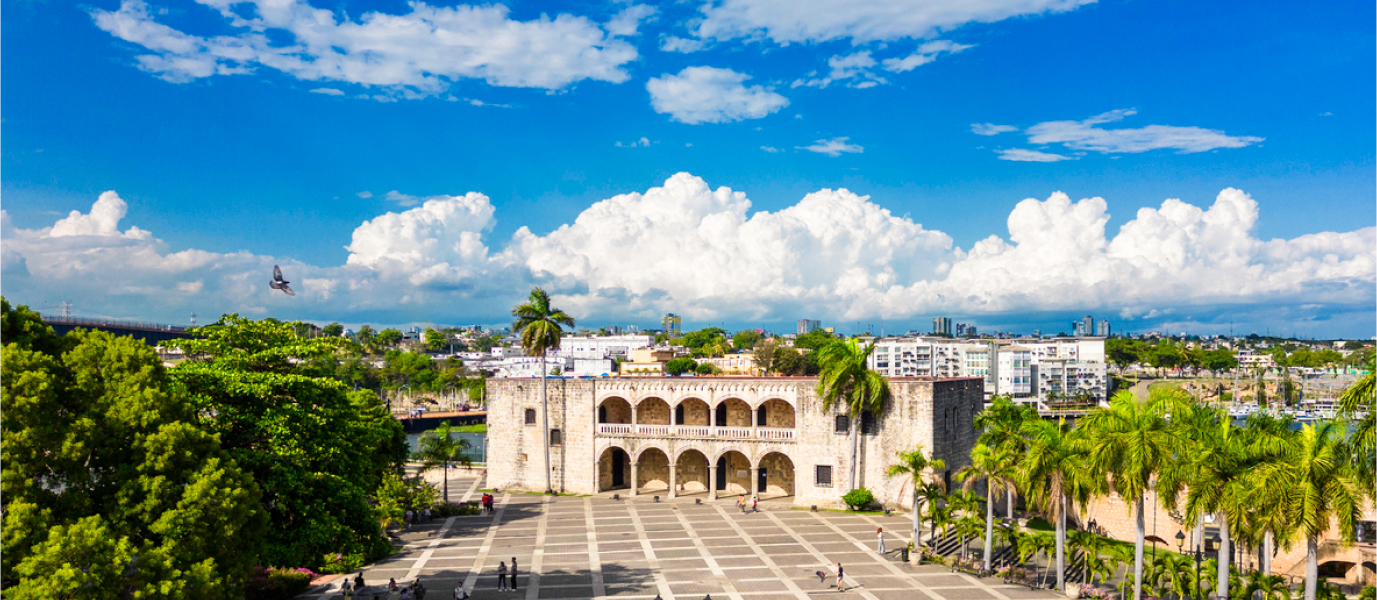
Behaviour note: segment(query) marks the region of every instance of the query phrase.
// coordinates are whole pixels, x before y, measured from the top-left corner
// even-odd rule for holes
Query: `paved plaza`
[[[362,570],[368,587],[357,598],[387,597],[385,586],[390,578],[405,586],[419,577],[428,589],[427,600],[448,600],[461,582],[475,600],[567,598],[678,599],[788,600],[835,594],[836,563],[844,565],[850,594],[869,600],[1051,600],[1055,593],[969,576],[935,566],[914,567],[898,562],[898,548],[908,543],[909,518],[800,510],[782,502],[762,503],[760,513],[740,514],[731,498],[696,505],[691,497],[655,502],[649,495],[613,500],[610,496],[558,497],[499,492],[495,514],[438,519],[401,535],[408,545],[402,552]],[[518,593],[497,591],[496,571],[501,561],[509,566],[514,556],[519,566]],[[481,495],[478,478],[462,475],[450,479],[451,496],[456,499],[475,500]],[[340,599],[338,579],[302,598]],[[874,550],[877,527],[885,528],[890,554],[881,558]],[[826,583],[820,583],[817,571],[826,571]]]

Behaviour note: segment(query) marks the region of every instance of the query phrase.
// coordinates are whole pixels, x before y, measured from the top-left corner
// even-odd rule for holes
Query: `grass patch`
[[[478,424],[454,426],[450,429],[455,432],[468,433],[474,433],[487,434],[487,427],[486,423],[481,423]]]
[[[1040,517],[1031,518],[1027,523],[1027,528],[1031,530],[1040,531],[1045,531],[1054,532],[1056,528],[1046,520]]]

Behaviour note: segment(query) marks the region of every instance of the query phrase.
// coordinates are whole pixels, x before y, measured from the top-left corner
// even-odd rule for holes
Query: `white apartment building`
[[[1007,395],[1027,401],[1046,402],[1050,397],[1054,399],[1087,393],[1097,401],[1107,400],[1107,378],[1103,338],[1056,338],[1045,340],[964,340],[931,337],[879,338],[870,359],[870,367],[889,377],[979,377],[984,378],[986,395]]]
[[[561,344],[557,354],[578,359],[605,359],[615,356],[623,358],[629,357],[632,351],[653,346],[653,340],[652,336],[633,334],[606,336],[587,336],[567,337],[561,340]]]

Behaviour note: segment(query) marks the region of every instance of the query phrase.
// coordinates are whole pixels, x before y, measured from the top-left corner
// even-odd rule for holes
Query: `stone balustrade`
[[[796,430],[792,428],[703,426],[692,425],[636,424],[598,423],[598,435],[620,437],[691,438],[702,439],[731,439],[746,440],[753,439],[777,441],[795,441]]]

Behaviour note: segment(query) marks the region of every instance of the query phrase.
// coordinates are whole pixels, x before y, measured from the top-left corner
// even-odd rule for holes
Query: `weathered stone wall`
[[[671,423],[670,418],[670,410],[668,405],[663,399],[652,397],[640,401],[636,407],[636,418],[635,422],[639,424],[657,424],[666,425]]]
[[[632,423],[632,413],[630,405],[624,398],[610,398],[603,401],[600,406],[604,407],[607,423],[618,423],[627,424]]]
[[[591,380],[549,380],[551,428],[562,429],[563,443],[552,448],[552,485],[567,493],[594,493],[611,485],[611,463],[606,450],[617,446],[636,461],[641,490],[669,486],[668,464],[674,462],[679,490],[688,493],[703,491],[710,482],[709,465],[731,450],[725,495],[755,491],[753,466],[767,469],[767,494],[793,494],[795,503],[839,506],[850,485],[852,446],[847,434],[833,432],[837,410],[824,411],[815,390],[816,378],[617,378]],[[857,484],[870,488],[883,503],[909,505],[911,484],[906,478],[888,478],[883,474],[898,453],[920,447],[945,461],[953,473],[965,465],[976,435],[971,422],[983,403],[983,381],[978,378],[890,380],[894,400],[877,421],[876,432],[861,436]],[[539,379],[497,379],[489,381],[489,485],[532,490],[544,489],[540,423],[526,426],[522,421],[524,408],[540,408]],[[762,404],[766,407],[765,427],[794,427],[794,439],[734,439],[624,435],[597,435],[596,403],[618,397],[638,406],[637,423],[671,423],[675,406],[684,403],[686,425],[708,424],[717,405],[727,400],[728,426],[749,427]],[[832,466],[832,486],[819,486],[815,480],[818,465]],[[621,418],[620,401],[607,402],[609,421]]]

